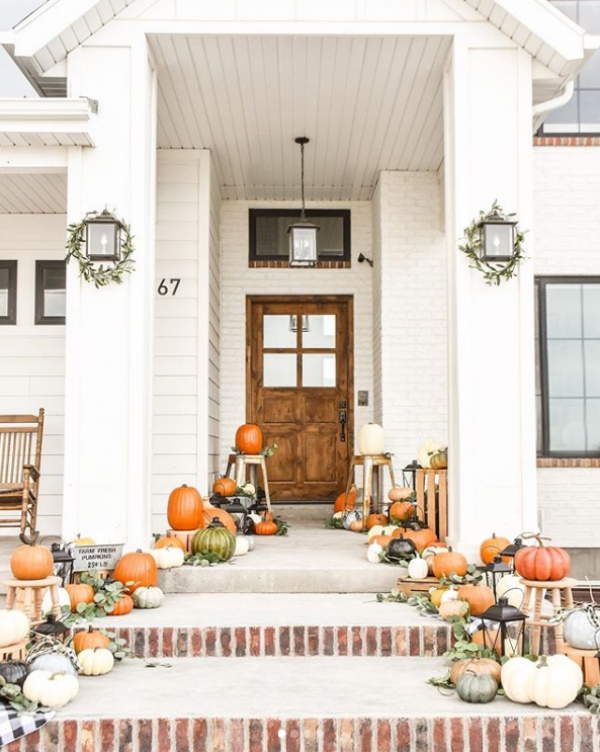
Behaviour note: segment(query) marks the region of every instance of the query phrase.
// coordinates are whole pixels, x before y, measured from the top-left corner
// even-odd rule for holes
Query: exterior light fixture
[[[298,316],[294,314],[289,316],[290,322],[289,327],[291,332],[297,333],[298,329]],[[301,315],[302,327],[302,332],[304,333],[309,332],[309,320],[308,315]]]
[[[512,567],[504,562],[501,556],[495,556],[492,562],[486,565],[483,571],[485,572],[487,585],[492,588],[495,600],[497,601],[497,586],[499,581],[504,575],[512,573]]]
[[[121,252],[121,233],[122,225],[113,217],[109,213],[90,216],[84,220],[86,228],[86,254],[89,259],[93,261],[111,261],[116,262],[120,260]]]
[[[514,558],[518,550],[525,547],[520,537],[517,537],[512,544],[509,544],[504,550],[499,553],[499,556],[503,558],[508,558],[512,559],[512,564],[511,569],[513,574],[515,570],[514,563]]]
[[[287,231],[289,235],[289,262],[291,267],[314,267],[317,262],[317,233],[319,227],[306,220],[305,207],[304,168],[304,147],[310,140],[306,137],[298,137],[294,141],[300,145],[301,155],[301,183],[302,205],[300,219],[290,226]]]
[[[480,256],[482,260],[494,262],[508,261],[514,256],[515,232],[515,227],[517,222],[504,217],[497,211],[492,211],[479,225],[481,242],[480,251]]]
[[[484,647],[494,651],[498,657],[506,656],[511,657],[524,655],[524,639],[526,616],[517,608],[509,604],[507,598],[501,597],[498,602],[490,607],[481,615]]]

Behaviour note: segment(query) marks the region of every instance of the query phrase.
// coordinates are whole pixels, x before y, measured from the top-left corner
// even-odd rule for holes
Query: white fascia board
[[[3,125],[8,122],[13,126],[17,123],[38,125],[38,130],[40,124],[59,121],[62,126],[70,123],[79,125],[88,123],[94,114],[95,104],[86,98],[59,98],[29,99],[0,99],[0,131],[4,130]]]
[[[32,147],[9,146],[0,148],[0,174],[7,173],[38,172],[64,173],[67,171],[69,147],[54,146],[50,147]]]

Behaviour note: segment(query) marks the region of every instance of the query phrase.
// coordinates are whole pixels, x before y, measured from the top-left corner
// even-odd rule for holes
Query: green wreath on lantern
[[[473,220],[470,226],[464,230],[464,243],[458,247],[471,261],[470,268],[476,269],[482,273],[487,284],[499,286],[502,280],[509,280],[516,275],[520,263],[527,258],[523,249],[524,233],[515,225],[513,253],[510,259],[505,262],[491,262],[481,258],[480,253],[483,241],[481,235],[481,224],[499,215],[503,220],[510,220],[517,215],[513,213],[505,213],[495,200],[489,212],[480,211],[478,219]]]
[[[123,221],[118,219],[115,214],[106,209],[101,212],[92,211],[87,213],[82,221],[68,226],[68,236],[66,244],[67,254],[65,258],[67,264],[72,259],[76,260],[79,266],[80,274],[86,282],[91,282],[98,288],[106,286],[112,282],[119,284],[123,283],[123,274],[134,272],[135,262],[131,257],[134,251],[133,238],[130,232],[130,227]],[[86,221],[100,218],[113,219],[120,227],[120,259],[109,264],[93,262],[82,249],[86,242]]]

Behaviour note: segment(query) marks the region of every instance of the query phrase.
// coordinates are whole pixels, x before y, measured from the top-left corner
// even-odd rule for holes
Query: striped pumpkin
[[[211,523],[205,528],[198,531],[193,537],[191,547],[193,554],[207,555],[212,554],[216,556],[222,561],[227,561],[233,557],[235,550],[235,537],[223,524],[216,516]]]

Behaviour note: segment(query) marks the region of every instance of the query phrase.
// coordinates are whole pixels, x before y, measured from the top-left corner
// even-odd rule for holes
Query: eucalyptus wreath
[[[519,230],[518,225],[515,226],[515,238],[512,258],[505,262],[491,262],[480,258],[480,252],[483,241],[481,234],[481,224],[499,216],[503,219],[510,220],[515,217],[515,213],[505,213],[495,200],[489,212],[480,211],[478,219],[473,220],[470,226],[464,230],[464,243],[458,247],[471,261],[470,267],[476,269],[482,273],[487,284],[499,286],[502,280],[509,280],[516,275],[519,264],[527,258],[523,249],[524,233]]]
[[[124,273],[130,273],[134,271],[135,263],[131,257],[134,251],[133,240],[129,226],[119,219],[109,210],[105,209],[99,213],[94,211],[87,213],[81,222],[69,225],[66,247],[67,253],[65,260],[68,264],[71,259],[75,259],[79,265],[80,273],[86,282],[93,282],[96,288],[107,286],[110,282],[122,283]],[[106,265],[102,263],[98,264],[90,260],[82,248],[86,242],[86,221],[98,218],[112,219],[120,225],[122,231],[120,237],[121,249],[120,260]]]

